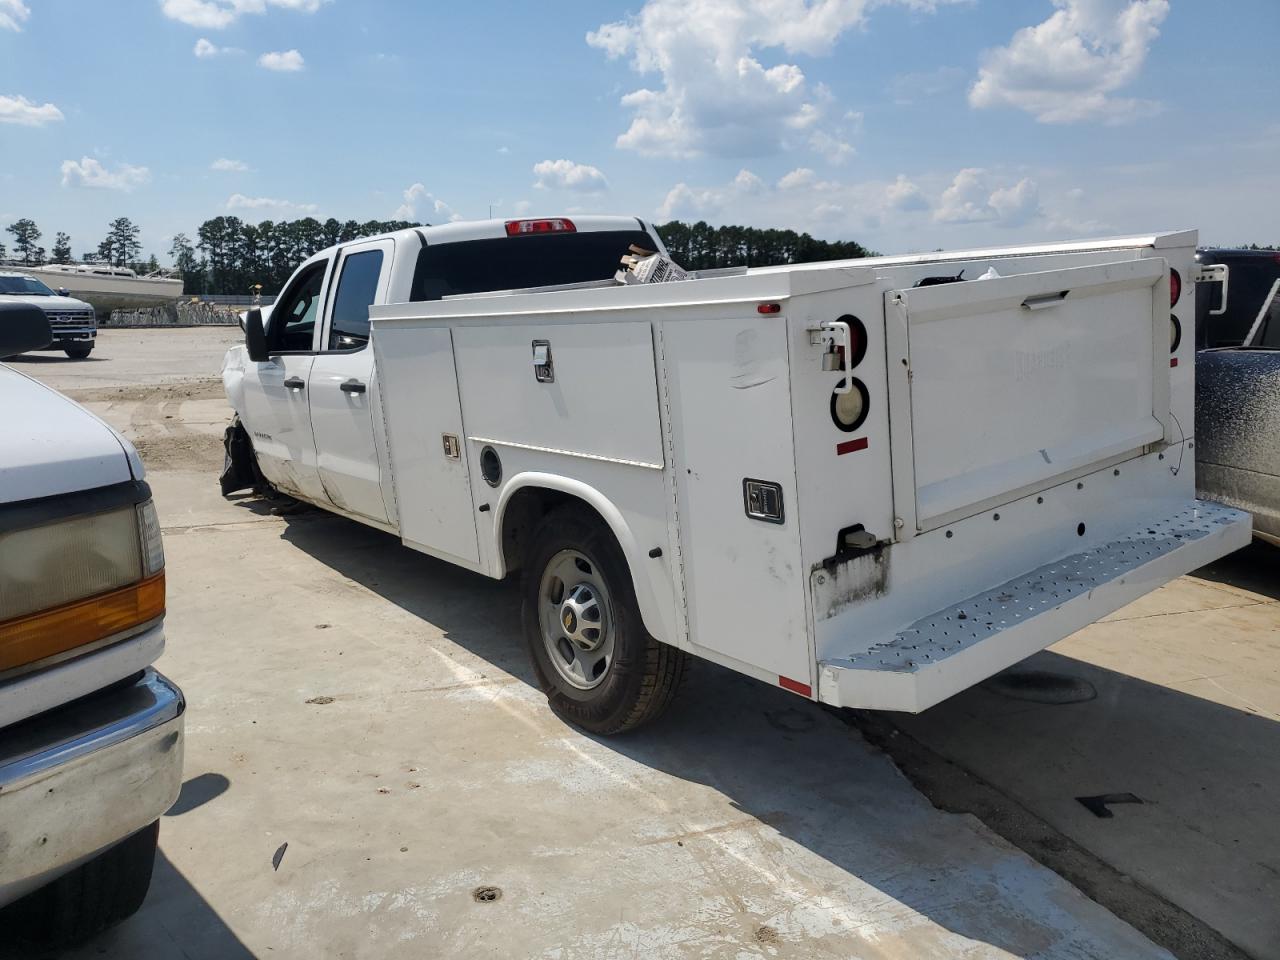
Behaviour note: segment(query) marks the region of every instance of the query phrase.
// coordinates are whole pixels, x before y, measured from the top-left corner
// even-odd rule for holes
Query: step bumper
[[[921,619],[866,652],[819,663],[818,699],[833,706],[920,712],[1052,644],[1169,581],[1248,544],[1252,533],[1249,513],[1195,499],[1121,537],[1055,561]]]

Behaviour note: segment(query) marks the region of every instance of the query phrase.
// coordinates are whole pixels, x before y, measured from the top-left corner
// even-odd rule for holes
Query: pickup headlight
[[[165,610],[164,558],[159,526],[153,503],[149,500],[141,504],[0,534],[0,676],[111,638],[160,617]]]

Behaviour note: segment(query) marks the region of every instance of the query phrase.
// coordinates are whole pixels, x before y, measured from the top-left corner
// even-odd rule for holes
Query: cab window
[[[271,352],[307,352],[313,350],[313,336],[317,319],[320,314],[320,297],[328,261],[321,261],[305,269],[288,287],[277,301],[271,312],[268,336],[268,347]]]
[[[383,259],[383,250],[376,249],[348,255],[343,262],[335,296],[328,347],[329,351],[349,351],[362,349],[368,342],[370,324],[369,309],[375,300]]]

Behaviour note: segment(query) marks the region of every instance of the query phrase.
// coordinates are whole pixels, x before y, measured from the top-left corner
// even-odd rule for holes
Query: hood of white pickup
[[[111,428],[73,400],[0,363],[0,503],[8,503],[96,488],[135,479],[124,442]]]

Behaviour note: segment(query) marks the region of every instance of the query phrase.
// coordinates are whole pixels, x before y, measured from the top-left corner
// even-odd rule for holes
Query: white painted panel
[[[446,328],[400,326],[377,331],[373,338],[378,366],[379,390],[386,422],[401,536],[407,542],[475,564],[480,560],[450,331]],[[457,436],[461,453],[457,460],[446,456],[443,441],[445,435]]]
[[[658,408],[651,325],[647,322],[459,324],[455,329],[458,373],[469,437],[657,466],[664,464]],[[546,384],[535,380],[532,347],[533,340],[550,341],[555,381]]]
[[[1167,332],[1158,375],[1155,371],[1154,301],[1164,262],[1140,260],[896,292],[905,311],[910,360],[911,432],[919,524],[994,500],[1112,457],[1132,452],[1165,435],[1161,418],[1168,415]],[[1039,298],[1050,305],[1030,310]]]
[[[772,674],[811,684],[813,661],[809,649],[803,591],[785,318],[778,315],[699,319],[664,323],[663,335],[671,402],[682,555],[684,559],[691,642]],[[783,488],[785,523],[776,525],[745,516],[742,487],[744,477],[776,482]]]

